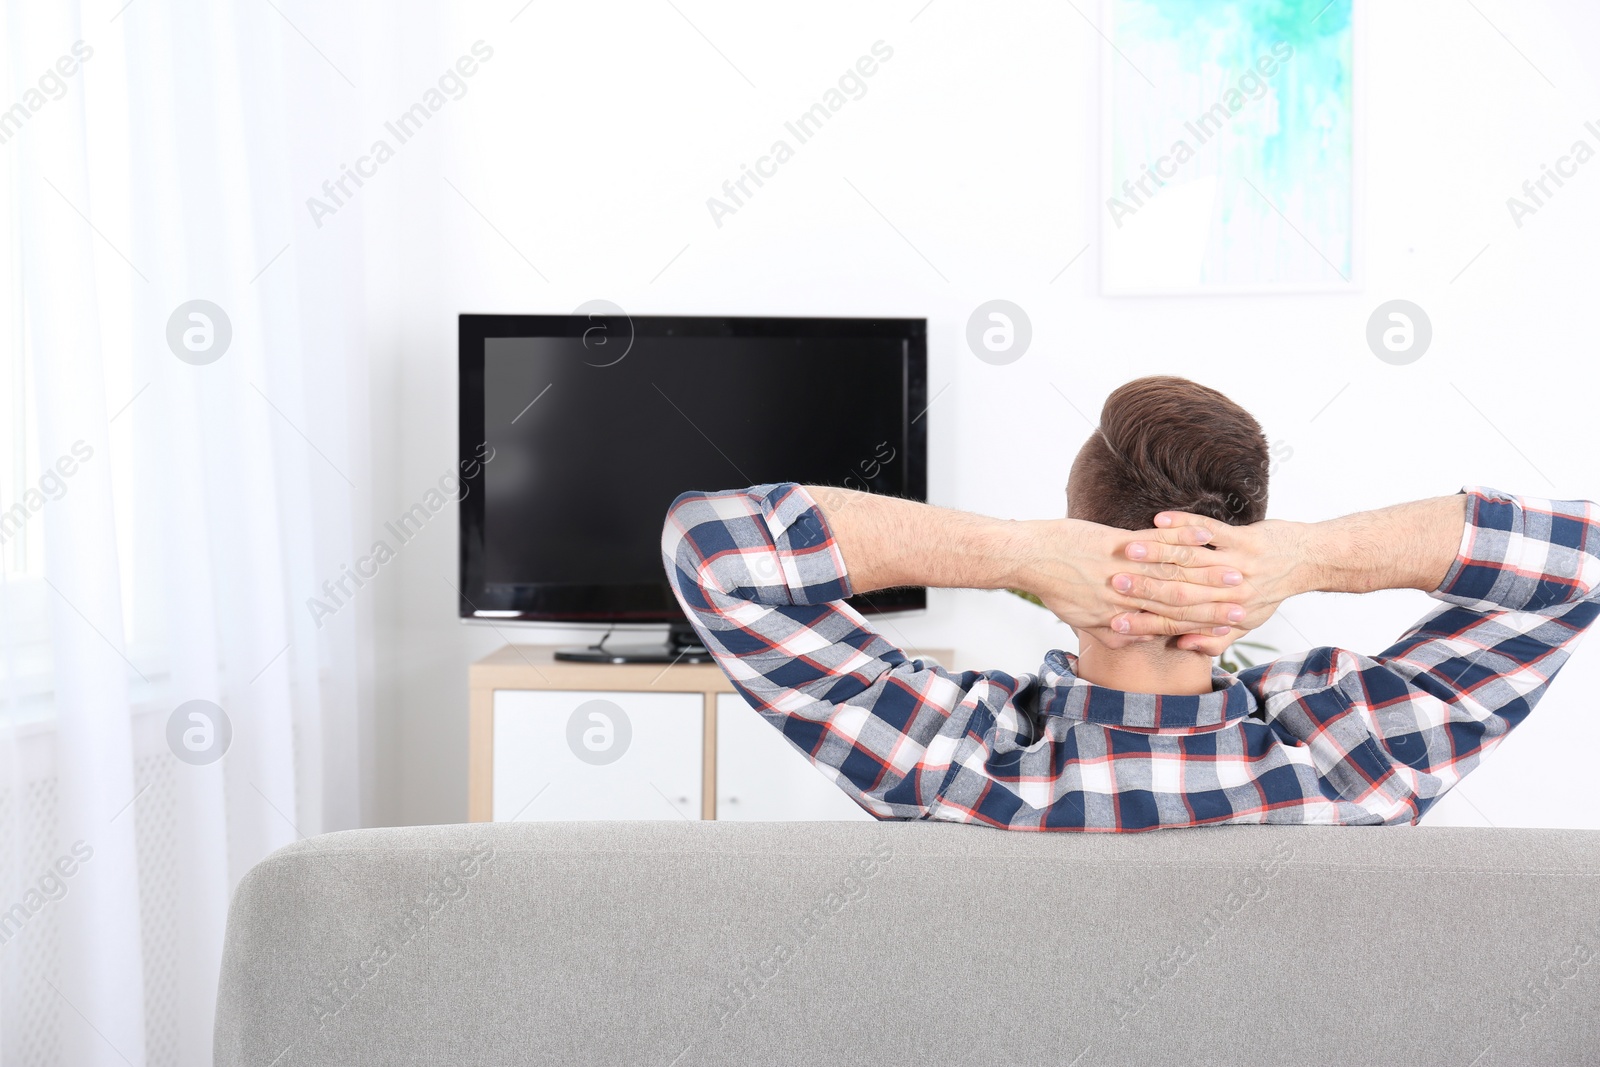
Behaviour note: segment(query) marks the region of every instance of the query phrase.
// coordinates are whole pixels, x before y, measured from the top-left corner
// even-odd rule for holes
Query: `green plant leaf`
[[[1019,589],[1007,589],[1008,592],[1029,602],[1039,607],[1044,608],[1045,606],[1040,598],[1035,595]]]

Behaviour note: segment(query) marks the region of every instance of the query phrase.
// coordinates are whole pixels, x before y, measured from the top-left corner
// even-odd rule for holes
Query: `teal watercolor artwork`
[[[1103,0],[1101,26],[1110,47],[1103,49],[1100,224],[1102,289],[1109,294],[1318,291],[1354,288],[1358,266],[1353,0]]]

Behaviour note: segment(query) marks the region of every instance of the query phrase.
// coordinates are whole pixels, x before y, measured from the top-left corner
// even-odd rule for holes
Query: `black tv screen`
[[[463,314],[460,318],[461,616],[574,622],[683,622],[665,577],[659,547],[662,524],[671,502],[683,491],[731,489],[776,481],[834,485],[921,500],[926,496],[926,325],[923,319],[709,318],[608,315],[536,316]],[[925,591],[901,588],[854,599],[853,605],[866,612],[921,608]]]

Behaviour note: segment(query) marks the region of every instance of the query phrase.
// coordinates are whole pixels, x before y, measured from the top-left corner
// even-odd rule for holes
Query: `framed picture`
[[[1356,0],[1101,0],[1101,29],[1110,46],[1102,49],[1100,255],[1101,289],[1109,295],[1350,291],[1359,288],[1361,263]]]

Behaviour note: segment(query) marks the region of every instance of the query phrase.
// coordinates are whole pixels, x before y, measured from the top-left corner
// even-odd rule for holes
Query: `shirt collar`
[[[1257,708],[1254,696],[1236,677],[1214,666],[1211,693],[1196,695],[1161,695],[1126,692],[1090,683],[1076,676],[1077,656],[1055,649],[1044,657],[1040,709],[1045,715],[1056,715],[1118,727],[1143,730],[1196,730],[1215,729],[1246,717]]]

